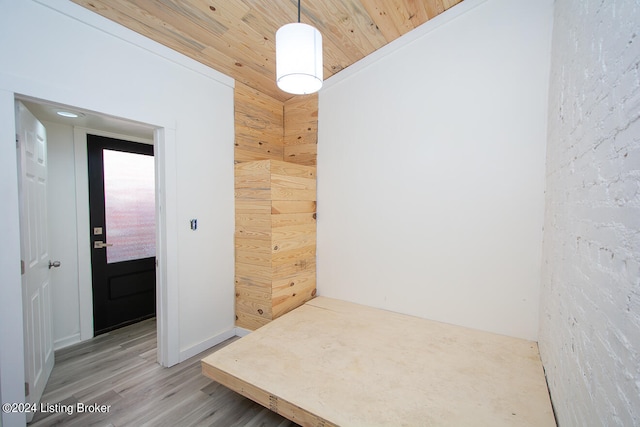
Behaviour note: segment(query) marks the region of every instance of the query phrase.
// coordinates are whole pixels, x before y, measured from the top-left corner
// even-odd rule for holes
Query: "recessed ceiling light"
[[[83,117],[84,115],[85,114],[72,112],[70,111],[63,110],[59,110],[55,112],[61,116],[69,118],[74,118]]]

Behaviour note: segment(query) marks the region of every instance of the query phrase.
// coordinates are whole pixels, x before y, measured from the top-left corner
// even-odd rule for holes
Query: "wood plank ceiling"
[[[297,0],[71,0],[80,5],[200,62],[281,101],[293,97],[278,89],[275,83],[275,33],[280,26],[297,20]],[[323,36],[324,72],[325,79],[337,73],[383,46],[463,0],[301,0],[301,22],[316,26]]]

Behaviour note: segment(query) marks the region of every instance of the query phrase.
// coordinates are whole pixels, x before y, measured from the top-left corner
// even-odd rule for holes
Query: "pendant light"
[[[300,22],[300,0],[298,0],[298,22],[284,25],[276,31],[276,65],[277,85],[281,90],[293,94],[308,94],[316,92],[321,88],[323,67],[322,58],[322,37],[320,32],[312,26]]]

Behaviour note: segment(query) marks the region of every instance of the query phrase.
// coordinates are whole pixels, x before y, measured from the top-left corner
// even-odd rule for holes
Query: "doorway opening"
[[[89,134],[124,139],[149,146],[152,151],[164,142],[164,131],[153,126],[40,99],[20,95],[16,96],[46,127],[49,140],[48,149],[51,153],[50,160],[50,169],[57,170],[52,177],[52,199],[49,204],[48,215],[58,212],[58,216],[51,219],[54,229],[51,238],[52,252],[64,259],[60,268],[56,268],[52,282],[54,288],[53,297],[54,337],[56,350],[92,338],[99,331],[94,327],[91,274],[91,254],[94,241],[90,228],[88,177],[87,140]],[[157,294],[152,303],[154,309],[159,306],[157,316],[158,362],[166,366],[166,328],[162,325],[167,312],[158,303],[166,286],[164,275],[161,270],[152,292]],[[81,113],[78,118],[59,117],[56,113],[59,109],[69,110]],[[155,235],[160,236],[165,223],[157,208],[156,217],[158,225]],[[163,259],[162,239],[158,244],[159,258]],[[56,182],[55,173],[61,174],[63,178]],[[161,174],[158,183],[163,183]],[[155,158],[151,163],[156,167]],[[160,186],[154,195],[161,190]]]
[[[156,316],[156,241],[155,168],[152,145],[89,134],[87,140],[89,192],[94,335],[98,335]]]

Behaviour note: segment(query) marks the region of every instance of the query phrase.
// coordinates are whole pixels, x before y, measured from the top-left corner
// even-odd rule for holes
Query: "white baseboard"
[[[60,350],[61,349],[81,342],[81,338],[80,333],[78,333],[62,338],[58,339],[54,341],[54,351]]]
[[[240,327],[235,327],[235,335],[239,337],[243,337],[251,333],[253,331]]]
[[[232,328],[191,347],[180,352],[179,362],[182,362],[212,347],[232,337],[236,336],[236,328]]]
[[[244,337],[253,331],[239,327],[235,327],[231,329],[215,336],[196,345],[181,351],[179,361],[182,362],[226,340],[235,336]]]

